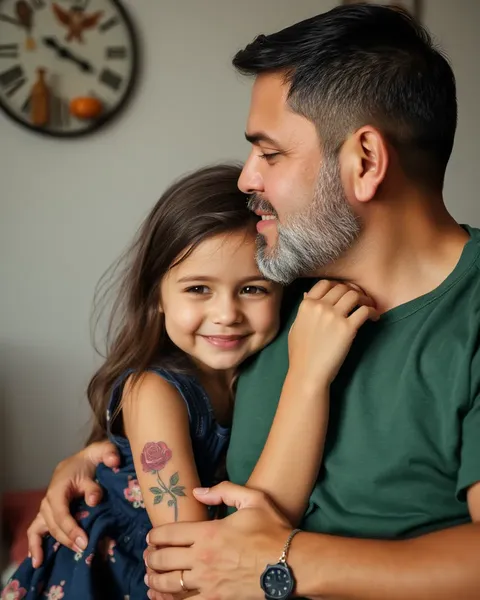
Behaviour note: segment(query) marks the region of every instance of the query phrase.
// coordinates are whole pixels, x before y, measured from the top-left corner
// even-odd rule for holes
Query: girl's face
[[[183,261],[168,272],[161,284],[161,310],[164,314],[166,331],[171,341],[193,359],[201,370],[227,370],[237,367],[248,357],[267,345],[275,337],[279,327],[279,315],[282,290],[279,285],[266,280],[259,271],[255,261],[255,232],[252,228],[213,237],[204,241]]]

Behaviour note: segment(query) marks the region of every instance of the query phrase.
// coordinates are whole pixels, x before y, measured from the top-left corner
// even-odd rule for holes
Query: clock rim
[[[130,76],[124,93],[120,101],[113,110],[109,112],[104,116],[99,118],[86,128],[78,131],[69,132],[53,131],[37,127],[24,121],[20,118],[0,99],[0,110],[18,125],[36,134],[50,138],[67,139],[78,138],[93,133],[105,125],[112,122],[122,111],[131,98],[138,78],[139,56],[139,46],[135,27],[131,15],[122,3],[122,0],[107,0],[115,6],[123,19],[129,36],[131,41],[131,48],[132,52]]]

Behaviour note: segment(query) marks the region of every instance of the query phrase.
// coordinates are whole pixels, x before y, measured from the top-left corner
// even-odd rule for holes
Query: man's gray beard
[[[312,275],[322,268],[335,262],[351,247],[358,237],[361,229],[359,220],[349,205],[342,186],[338,161],[330,158],[324,164],[317,183],[312,202],[305,210],[290,215],[282,226],[277,220],[278,235],[277,242],[273,248],[269,248],[263,235],[257,235],[257,248],[256,259],[260,270],[265,277],[284,285],[288,284],[298,277]]]

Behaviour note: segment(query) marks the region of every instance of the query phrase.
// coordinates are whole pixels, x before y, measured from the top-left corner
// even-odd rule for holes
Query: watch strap
[[[279,562],[286,565],[286,561],[289,549],[292,541],[294,537],[297,533],[301,532],[301,529],[295,528],[297,529],[292,530],[287,539],[284,546],[281,557],[280,556]]]

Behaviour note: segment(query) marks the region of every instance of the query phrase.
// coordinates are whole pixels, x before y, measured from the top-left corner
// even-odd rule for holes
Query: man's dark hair
[[[366,124],[376,126],[398,151],[402,166],[407,176],[430,187],[441,188],[453,145],[457,120],[456,86],[453,72],[446,58],[435,48],[427,31],[406,12],[378,5],[359,4],[341,6],[270,35],[261,35],[234,56],[233,64],[242,74],[255,75],[271,72],[283,72],[289,88],[289,104],[293,110],[315,123],[325,153],[337,153],[349,134]]]

